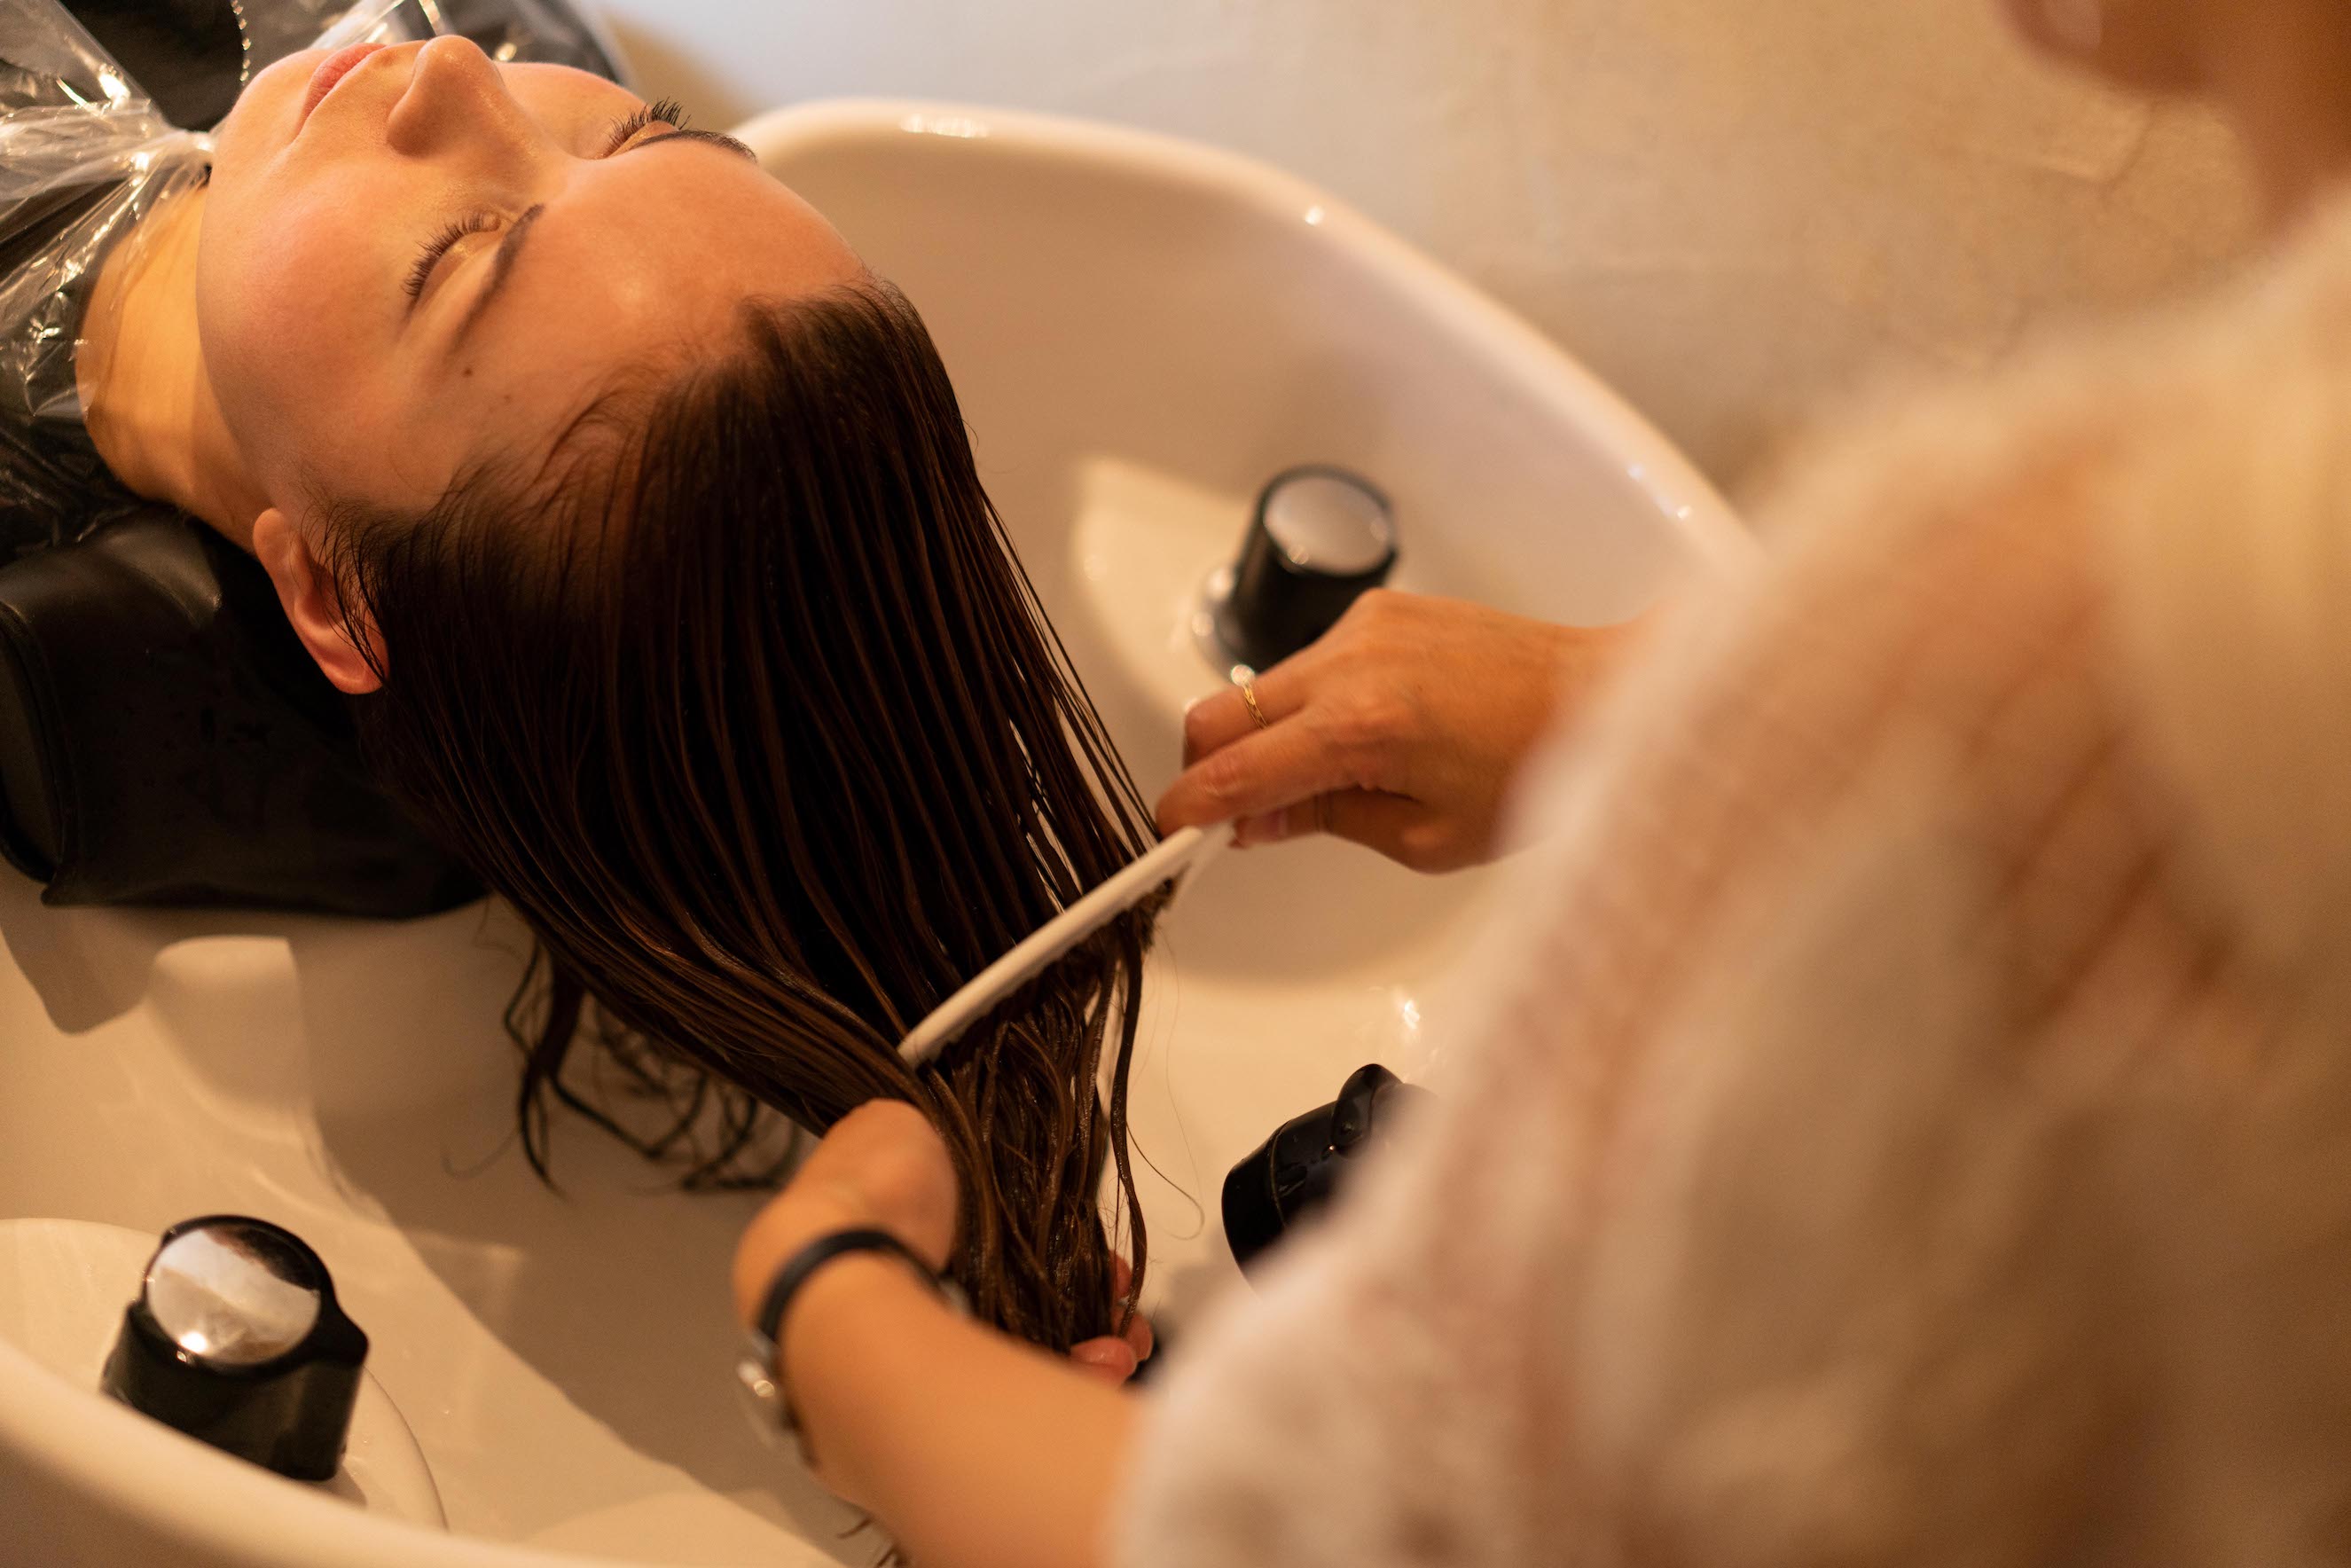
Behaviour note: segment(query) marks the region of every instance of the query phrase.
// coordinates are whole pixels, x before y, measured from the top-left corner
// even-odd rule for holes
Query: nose
[[[497,68],[476,45],[461,37],[444,37],[425,44],[415,56],[410,80],[389,117],[386,136],[394,151],[409,156],[428,156],[460,150],[475,152],[492,161],[507,160],[529,149],[536,128],[506,88]]]

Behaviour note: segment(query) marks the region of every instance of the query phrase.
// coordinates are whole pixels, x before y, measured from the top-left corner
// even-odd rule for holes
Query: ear
[[[312,550],[307,536],[283,513],[273,507],[261,514],[253,526],[253,550],[273,581],[293,630],[331,684],[345,694],[360,695],[380,689],[381,683],[346,629],[340,589]],[[369,622],[365,633],[372,640],[375,628]]]

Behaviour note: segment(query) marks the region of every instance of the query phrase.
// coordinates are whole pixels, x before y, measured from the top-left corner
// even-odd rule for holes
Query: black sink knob
[[[1228,1243],[1238,1263],[1247,1271],[1295,1224],[1327,1207],[1361,1160],[1384,1145],[1413,1105],[1426,1099],[1427,1092],[1405,1082],[1379,1064],[1368,1064],[1349,1076],[1334,1101],[1288,1121],[1228,1174],[1221,1197]]]
[[[165,1232],[143,1278],[140,1296],[128,1309],[102,1381],[107,1394],[186,1434],[293,1479],[325,1481],[340,1467],[369,1346],[367,1337],[339,1307],[329,1270],[312,1249],[283,1228],[242,1216],[214,1216],[182,1222]]]
[[[1261,491],[1228,589],[1212,609],[1217,634],[1233,658],[1259,669],[1269,668],[1323,635],[1362,593],[1384,583],[1397,561],[1395,524],[1388,498],[1369,482],[1338,468],[1309,465],[1278,475]]]

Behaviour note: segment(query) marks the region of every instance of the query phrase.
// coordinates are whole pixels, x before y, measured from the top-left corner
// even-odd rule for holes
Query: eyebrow
[[[638,141],[621,150],[615,156],[676,141],[691,141],[722,147],[748,161],[758,163],[758,156],[749,145],[730,135],[687,127],[679,127],[664,135]]]
[[[511,275],[526,236],[546,209],[544,203],[527,208],[503,235],[491,261],[491,275],[450,338],[449,351],[454,353],[495,300]],[[695,141],[721,147],[756,163],[758,156],[748,145],[728,135],[690,129],[679,129],[664,135],[636,141],[611,155],[616,157],[674,141]]]

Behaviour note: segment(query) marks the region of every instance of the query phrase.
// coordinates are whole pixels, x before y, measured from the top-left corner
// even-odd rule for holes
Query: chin
[[[2066,37],[2052,23],[2046,0],[2003,0],[2003,7],[2014,29],[2040,52],[2062,63],[2128,90],[2157,94],[2192,93],[2201,89],[2201,77],[2168,29],[2157,25],[2159,19],[2110,6],[2104,45],[2093,51]]]
[[[2047,30],[2046,13],[2040,0],[2001,0],[2001,8],[2014,31],[2038,47],[2047,49],[2054,47]]]

